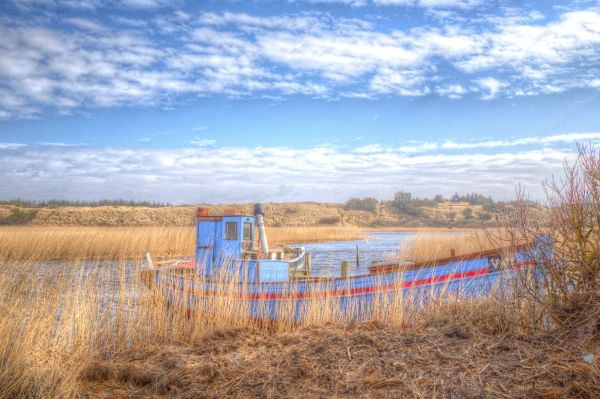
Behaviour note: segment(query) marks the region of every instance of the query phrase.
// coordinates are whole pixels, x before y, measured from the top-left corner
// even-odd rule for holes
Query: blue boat
[[[420,306],[435,298],[453,296],[465,298],[488,294],[497,287],[509,287],[523,271],[535,274],[544,254],[539,244],[498,249],[418,263],[380,261],[372,263],[368,274],[349,276],[344,272],[342,277],[311,277],[310,255],[301,247],[284,246],[269,248],[264,226],[264,212],[261,204],[255,204],[253,215],[245,215],[238,212],[226,212],[218,216],[210,215],[205,207],[196,210],[196,258],[186,261],[167,262],[156,266],[148,256],[149,269],[143,272],[147,284],[167,299],[168,303],[191,309],[220,312],[226,309],[240,317],[299,322],[327,313],[334,320],[362,320],[370,318],[378,312],[384,315],[410,305]],[[260,245],[255,244],[255,231]]]

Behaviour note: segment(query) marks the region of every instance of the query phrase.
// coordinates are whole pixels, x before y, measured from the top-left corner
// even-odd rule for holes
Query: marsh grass
[[[403,240],[401,248],[390,259],[407,260],[411,260],[417,262],[422,262],[450,257],[453,253],[457,256],[469,254],[502,247],[502,243],[490,238],[489,234],[482,230],[472,230],[474,231],[454,232],[418,232],[413,236]]]
[[[142,259],[147,251],[157,258],[180,257],[189,257],[194,255],[195,227],[143,227],[57,226],[0,226],[0,260],[38,261],[43,260],[93,260]],[[269,241],[274,244],[287,244],[292,243],[351,240],[363,238],[363,232],[358,228],[334,227],[314,227],[292,228],[270,227],[268,231]]]
[[[581,362],[581,349],[571,342],[556,348],[555,336],[538,336],[532,347],[532,326],[524,321],[526,314],[496,293],[476,301],[452,295],[419,295],[424,301],[415,301],[412,293],[391,299],[384,295],[376,297],[372,312],[366,321],[357,322],[339,313],[337,299],[325,298],[306,307],[304,324],[300,325],[291,322],[259,323],[248,318],[249,309],[242,303],[223,296],[203,304],[191,313],[185,310],[186,297],[176,298],[170,307],[160,293],[146,289],[138,277],[143,269],[139,263],[76,262],[52,269],[40,262],[11,262],[3,263],[0,276],[0,398],[158,397],[321,397],[333,394],[343,397],[367,396],[372,397],[448,397],[460,392],[462,396],[495,396],[526,397],[547,395],[561,397],[594,397],[600,390],[593,384],[600,376],[598,369]],[[277,310],[281,316],[292,314],[294,306],[282,304]]]

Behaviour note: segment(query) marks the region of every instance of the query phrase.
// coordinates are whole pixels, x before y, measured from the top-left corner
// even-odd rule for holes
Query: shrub
[[[541,313],[550,316],[558,325],[574,329],[583,326],[591,326],[600,334],[600,293],[600,155],[592,145],[578,146],[579,156],[573,164],[564,166],[564,177],[546,182],[545,186],[548,206],[546,213],[541,218],[539,210],[532,206],[523,192],[519,192],[518,199],[514,205],[514,210],[504,217],[504,233],[514,245],[524,241],[537,243],[538,247],[532,255],[541,260],[539,264],[540,277],[533,279],[523,279],[521,284],[524,292],[539,306]]]
[[[481,212],[479,215],[479,219],[483,221],[487,221],[492,219],[492,215],[489,213],[485,212]]]
[[[482,205],[482,210],[486,212],[494,213],[499,212],[502,206],[500,203],[496,202],[487,202]]]
[[[376,212],[379,202],[377,199],[369,197],[361,199],[357,198],[352,198],[345,202],[344,208],[348,210],[359,210],[371,212]]]
[[[463,215],[464,219],[469,220],[473,218],[473,210],[470,208],[467,208],[463,209]]]
[[[17,209],[12,209],[9,215],[4,217],[0,219],[0,224],[10,225],[19,224],[26,224],[30,222],[34,219],[37,214],[38,210],[23,210],[16,208]]]
[[[407,201],[401,200],[395,200],[390,203],[391,207],[398,213],[407,215],[415,217],[422,217],[426,216],[422,208],[425,207],[435,207],[438,203],[433,200],[417,198],[412,199]]]
[[[319,224],[332,225],[339,223],[341,219],[339,217],[335,216],[326,216],[328,217],[323,217],[319,219]]]

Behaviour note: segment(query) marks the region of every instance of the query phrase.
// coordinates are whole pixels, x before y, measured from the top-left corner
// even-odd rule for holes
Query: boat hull
[[[206,312],[231,312],[234,316],[256,319],[281,320],[296,322],[309,321],[313,318],[337,320],[364,320],[377,316],[384,318],[412,307],[420,307],[436,299],[453,297],[462,298],[471,298],[497,292],[509,292],[516,279],[516,274],[523,270],[535,270],[535,261],[523,253],[517,253],[508,266],[499,269],[486,257],[458,261],[440,265],[404,271],[400,270],[391,270],[348,278],[298,279],[282,283],[253,283],[216,279],[210,280],[204,279],[193,268],[185,267],[148,271],[147,280],[150,285],[164,296],[170,304]]]

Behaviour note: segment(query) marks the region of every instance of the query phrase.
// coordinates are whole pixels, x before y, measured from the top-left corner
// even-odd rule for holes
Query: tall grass
[[[485,231],[470,231],[468,232],[419,232],[403,241],[400,250],[391,258],[402,260],[409,260],[417,262],[422,262],[469,254],[497,248],[498,244],[495,240],[491,239]]]
[[[269,335],[273,333],[292,334],[298,328],[292,317],[298,306],[292,301],[282,301],[273,310],[266,302],[251,311],[246,302],[219,295],[213,300],[198,304],[194,313],[186,312],[187,296],[182,296],[169,306],[163,294],[146,288],[142,276],[148,276],[140,261],[108,261],[47,263],[34,258],[59,259],[66,257],[94,259],[118,255],[122,260],[145,251],[149,242],[159,248],[174,240],[183,240],[188,232],[177,229],[163,231],[164,241],[157,232],[150,229],[71,229],[55,232],[51,229],[36,229],[36,234],[27,234],[28,229],[15,229],[2,231],[13,240],[21,240],[20,252],[10,253],[0,266],[0,398],[65,397],[80,397],[115,384],[123,383],[135,386],[156,385],[157,394],[172,396],[166,387],[162,393],[159,388],[165,376],[120,363],[122,354],[146,353],[146,348],[196,348],[202,352],[215,334],[235,334],[236,329]],[[379,295],[372,303],[365,302],[340,312],[340,298],[328,297],[304,304],[301,319],[305,324],[319,328],[352,324],[358,311],[364,312],[370,306],[367,319],[389,326],[403,326],[415,322],[424,314],[416,311],[417,300],[400,296]],[[259,325],[249,317],[257,312],[267,315],[274,311],[279,322]],[[237,284],[225,269],[220,293],[237,291]],[[430,302],[429,307],[437,306],[432,292],[431,298],[419,297]],[[191,386],[186,387],[198,395],[204,388]],[[187,280],[199,284],[199,278],[188,274]],[[181,275],[174,271],[170,278],[178,279]],[[219,340],[219,345],[238,345],[234,342],[226,344]],[[322,290],[328,289],[328,282],[323,282]],[[210,388],[219,393],[219,385]],[[118,252],[111,245],[120,245]]]
[[[323,227],[267,227],[267,234],[272,243],[279,244],[304,243],[309,242],[320,242],[337,241],[356,240],[364,238],[364,230],[357,227],[329,227],[325,226]]]
[[[557,351],[549,341],[537,341],[536,348],[531,348],[529,324],[514,322],[525,318],[498,295],[473,301],[452,296],[429,296],[427,305],[413,306],[417,297],[391,297],[384,295],[376,297],[367,323],[355,324],[351,312],[339,313],[339,298],[328,297],[308,304],[304,309],[304,326],[288,322],[258,324],[246,316],[251,315],[246,303],[221,296],[201,304],[191,314],[185,310],[186,295],[169,306],[162,294],[146,289],[138,277],[143,269],[140,263],[74,262],[61,266],[32,261],[10,261],[2,263],[0,270],[0,398],[21,398],[142,397],[276,397],[289,395],[306,397],[341,396],[401,396],[448,397],[460,386],[467,397],[483,393],[492,396],[510,381],[506,395],[524,397],[559,392],[559,397],[590,397],[599,392],[592,384],[600,375],[597,369],[585,368],[566,351]],[[507,368],[541,380],[533,392]],[[540,357],[557,359],[555,363],[521,365],[526,353]],[[294,302],[280,303],[276,310],[282,318],[296,310]],[[230,292],[236,283],[232,281],[223,285],[222,292]],[[558,376],[566,374],[572,376],[564,382]],[[449,376],[457,372],[458,381]],[[486,382],[479,384],[477,375]],[[189,281],[199,281],[189,275]]]
[[[154,257],[160,258],[173,257],[188,257],[194,255],[195,239],[195,227],[143,227],[35,226],[1,226],[0,231],[0,260],[9,259],[25,261],[32,260],[137,259],[142,259],[147,251]],[[284,244],[308,242],[349,240],[362,238],[363,233],[360,229],[339,227],[318,227],[290,228],[272,227],[267,230],[270,242],[274,244]]]
[[[160,257],[181,256],[191,256],[194,252],[194,229],[189,227],[68,227],[48,226],[26,227],[9,226],[0,228],[0,259],[10,259],[23,261],[34,260],[69,260],[98,259],[129,259],[142,258],[147,250]]]

